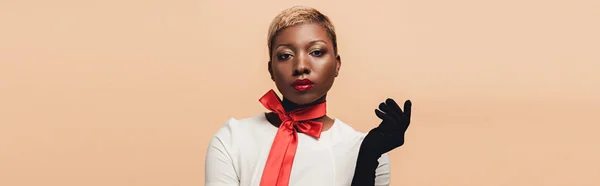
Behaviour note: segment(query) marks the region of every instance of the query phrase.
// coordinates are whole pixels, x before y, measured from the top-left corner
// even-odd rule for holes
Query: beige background
[[[287,1],[126,0],[67,1],[0,0],[0,186],[184,186],[203,185],[205,151],[210,138],[229,117],[249,117],[264,111],[257,99],[275,85],[268,79],[266,37],[269,22],[279,11],[297,4]],[[549,1],[535,0],[481,1],[469,0],[381,1],[371,0],[367,2],[330,1],[306,1],[302,4],[315,7],[331,17],[338,31],[343,67],[328,100],[330,113],[365,132],[379,123],[372,110],[387,97],[414,100],[414,117],[405,146],[392,152],[392,185],[429,186],[569,186],[600,185],[600,137],[595,136],[599,130],[600,92],[600,3],[595,0]]]

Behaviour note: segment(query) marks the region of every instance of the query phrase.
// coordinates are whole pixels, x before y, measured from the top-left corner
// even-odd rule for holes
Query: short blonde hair
[[[274,39],[278,34],[282,30],[286,28],[302,24],[311,23],[316,23],[321,25],[326,31],[332,42],[335,54],[337,55],[337,42],[335,30],[333,25],[329,18],[317,10],[313,8],[302,6],[295,6],[284,10],[274,18],[270,25],[268,33],[268,43],[269,55],[271,59]]]

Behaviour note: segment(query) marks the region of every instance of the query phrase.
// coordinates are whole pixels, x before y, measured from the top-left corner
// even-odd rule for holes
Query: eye
[[[278,57],[279,60],[284,60],[288,59],[293,55],[289,54],[282,54],[278,55]]]
[[[324,54],[324,51],[322,50],[315,50],[310,53],[311,55],[319,57],[320,56]]]

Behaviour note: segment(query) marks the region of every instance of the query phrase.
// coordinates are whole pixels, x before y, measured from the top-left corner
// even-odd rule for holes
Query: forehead
[[[290,27],[286,28],[280,31],[274,39],[274,46],[281,44],[287,44],[298,45],[310,43],[311,41],[320,40],[326,41],[327,43],[331,44],[330,39],[328,35],[326,30],[320,25],[316,23],[306,23],[304,24],[297,25]]]

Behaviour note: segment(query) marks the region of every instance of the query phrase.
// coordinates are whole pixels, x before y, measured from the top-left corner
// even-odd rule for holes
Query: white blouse
[[[262,174],[277,128],[268,122],[264,113],[253,117],[241,119],[230,118],[220,130],[213,137],[207,150],[205,166],[205,186],[259,186]],[[290,177],[289,186],[349,186],[352,180],[360,145],[366,134],[357,131],[340,120],[334,118],[334,124],[329,130],[323,131],[319,140],[298,132],[298,145]],[[384,154],[379,160],[379,165],[376,171],[376,186],[389,186],[390,176],[390,168],[388,156]]]

